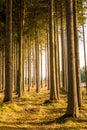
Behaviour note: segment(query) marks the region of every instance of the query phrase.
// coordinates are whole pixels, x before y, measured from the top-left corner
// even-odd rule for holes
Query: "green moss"
[[[41,90],[41,91],[38,95],[33,89],[30,93],[26,92],[25,92],[21,98],[19,98],[15,95],[12,103],[2,103],[2,105],[0,107],[0,128],[15,128],[19,130],[20,129],[24,129],[41,130],[78,130],[82,130],[86,128],[87,120],[87,95],[84,94],[83,97],[83,106],[84,107],[80,108],[80,116],[78,119],[68,118],[64,118],[66,119],[61,118],[64,114],[66,110],[67,104],[67,97],[65,94],[61,94],[60,100],[56,103],[49,103],[49,101],[46,105],[44,102],[49,99],[49,91],[42,89]]]

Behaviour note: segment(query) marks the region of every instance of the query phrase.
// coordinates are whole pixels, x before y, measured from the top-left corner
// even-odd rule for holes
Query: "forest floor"
[[[25,92],[21,98],[18,98],[14,93],[13,102],[5,103],[1,103],[0,108],[0,130],[87,130],[87,95],[84,94],[83,97],[83,106],[84,107],[80,108],[80,115],[78,119],[69,118],[63,119],[61,118],[64,114],[66,110],[67,104],[67,98],[66,94],[61,94],[60,99],[57,103],[49,103],[45,104],[44,102],[49,99],[49,91],[46,89],[41,89],[40,93],[38,94],[36,93],[34,89],[32,89],[30,93],[26,92]],[[1,102],[3,98],[3,94],[1,92],[0,96],[0,100]]]

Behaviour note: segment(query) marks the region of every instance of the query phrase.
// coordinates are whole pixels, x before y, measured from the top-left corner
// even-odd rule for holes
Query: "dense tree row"
[[[86,5],[86,1],[77,0],[47,0],[49,1],[43,0],[5,0],[7,1],[1,0],[0,3],[0,48],[0,90],[5,92],[4,102],[8,101],[12,101],[12,93],[13,91],[17,93],[19,97],[22,96],[23,91],[26,90],[30,91],[31,87],[36,87],[36,93],[40,92],[40,90],[45,84],[50,91],[50,102],[56,101],[60,99],[60,90],[68,92],[68,103],[67,110],[65,116],[78,117],[79,115],[79,109],[82,105],[82,94],[81,87],[80,70],[79,47],[78,27],[83,26],[83,28],[86,18],[84,14],[86,12],[84,6]],[[43,69],[45,72],[45,79],[43,79]],[[86,62],[84,67],[86,68]],[[83,35],[84,37],[84,32]]]

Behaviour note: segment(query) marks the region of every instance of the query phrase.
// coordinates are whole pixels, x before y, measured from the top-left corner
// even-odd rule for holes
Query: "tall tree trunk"
[[[66,89],[65,87],[66,93],[68,90],[68,60],[67,56],[68,58],[67,53],[67,43],[65,41],[65,53],[64,51],[65,57],[65,80],[66,86],[65,84]]]
[[[49,43],[49,29],[47,29],[47,54],[48,66],[48,90],[50,90],[50,56]]]
[[[16,46],[16,91],[18,95],[18,93],[19,81],[19,45],[17,41]]]
[[[35,75],[36,71],[34,70],[36,70],[35,63],[35,43],[33,46],[33,88],[35,84]]]
[[[66,114],[67,117],[77,117],[79,116],[78,105],[77,93],[76,80],[76,71],[75,66],[76,68],[75,63],[75,51],[74,42],[74,38],[73,23],[73,14],[72,16],[73,8],[73,1],[71,0],[66,0],[66,17],[67,33],[67,39],[68,55],[68,104]]]
[[[85,74],[86,86],[86,94],[87,92],[87,69],[86,65],[87,67],[86,56],[86,49],[85,36],[84,25],[82,26],[83,32],[83,42],[84,54],[84,58],[85,70]]]
[[[5,93],[4,102],[11,101],[12,101],[12,0],[6,0],[6,39],[5,54]]]
[[[27,49],[27,44],[25,42],[25,85],[27,85],[27,56],[28,58]]]
[[[82,98],[81,87],[81,83],[80,70],[80,64],[79,53],[79,49],[78,36],[78,23],[77,19],[78,21],[77,16],[77,0],[73,0],[73,9],[74,23],[74,35],[75,49],[75,55],[76,69],[76,74],[77,88],[78,100],[78,104],[80,108],[82,105]]]
[[[17,85],[16,87],[17,83],[16,85],[17,81],[17,71],[16,64],[17,60],[16,53],[16,43],[14,43],[14,92],[16,92],[17,88],[16,90]],[[15,41],[14,40],[14,42],[15,42]]]
[[[58,48],[59,50],[58,45],[58,25],[57,27],[58,23],[57,25],[58,20],[57,13],[57,8],[56,4],[58,3],[55,3],[55,28],[54,26],[55,34],[55,62],[56,60],[55,64],[56,72],[55,70],[56,74],[56,84],[57,96],[58,100],[60,98],[60,94],[59,90],[60,92],[59,87],[59,65],[58,67],[59,63],[58,50],[59,52]]]
[[[58,15],[59,9],[58,11],[59,6],[58,2],[55,6],[56,8],[56,33],[57,37],[56,35],[57,41],[56,45],[57,43],[57,48],[58,62],[58,78],[59,86],[59,90],[61,87],[61,77],[60,64],[60,51],[58,50],[60,50],[59,37],[59,26],[58,19]]]
[[[2,57],[2,88],[4,91],[5,87],[5,48],[3,48]]]
[[[62,87],[65,91],[66,87],[65,73],[65,47],[64,34],[64,17],[63,4],[63,0],[61,2],[61,41],[62,55]]]
[[[25,90],[24,79],[24,46],[25,42],[23,43],[22,52],[22,78],[23,88],[23,92]]]
[[[28,50],[28,91],[30,91],[31,81],[31,55],[29,54],[31,54],[30,50],[31,52],[30,47],[31,49],[30,41],[30,37],[29,35],[29,39]]]
[[[42,59],[43,61],[42,56],[42,43],[41,45],[41,89],[43,86],[42,82],[43,78],[42,69]]]
[[[2,51],[0,49],[0,92],[2,89]]]
[[[50,31],[49,29],[50,44],[50,86],[51,84],[50,89],[50,100],[57,100],[56,88],[56,84],[55,71],[55,56],[54,58],[55,55],[54,50],[55,52],[54,41],[54,0],[50,0],[50,22],[49,20],[50,24],[49,22],[50,29],[49,27]]]
[[[48,74],[47,61],[47,43],[45,43],[45,86],[47,86],[47,80]]]
[[[19,78],[18,76],[19,80],[18,92],[18,96],[21,97],[22,95],[22,86],[23,88],[22,79],[22,75],[23,77],[22,72],[22,34],[23,20],[23,1],[20,0],[19,3],[19,28],[18,35],[19,49],[19,69],[18,74]]]
[[[36,51],[35,49],[36,55],[36,92],[38,93],[40,91],[40,87],[39,84],[40,86],[39,81],[39,76],[40,78],[39,73],[39,49],[38,36],[39,35],[38,32],[39,34],[38,29],[36,26],[35,31],[35,47]]]
[[[12,49],[12,73],[13,71],[12,75],[13,73],[12,79],[13,77],[12,82],[13,80],[12,85],[12,91],[14,91],[14,61],[15,63],[14,58],[14,44],[15,44],[13,40]]]

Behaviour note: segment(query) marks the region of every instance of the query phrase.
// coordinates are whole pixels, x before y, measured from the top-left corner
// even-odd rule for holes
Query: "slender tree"
[[[2,56],[2,88],[4,91],[5,87],[5,47],[3,45],[2,49],[3,47]]]
[[[0,92],[2,89],[2,52],[0,47],[0,60],[1,58],[0,63]]]
[[[24,0],[23,1],[19,0],[19,22],[18,26],[19,24],[18,29],[18,35],[19,49],[19,65],[18,76],[19,80],[18,87],[18,95],[19,97],[22,96],[22,86],[23,88],[22,78],[23,74],[22,76],[22,38],[23,24],[23,12]]]
[[[58,23],[57,10],[57,5],[56,7],[57,3],[55,1],[55,18],[54,29],[55,43],[55,68],[56,72],[55,70],[56,76],[56,86],[57,96],[58,100],[60,98],[59,85],[60,82],[59,77],[59,63],[58,50],[59,52],[58,48],[59,50],[58,45]]]
[[[6,0],[6,39],[5,54],[5,58],[6,56],[5,61],[5,93],[4,102],[8,101],[12,101],[12,0]]]
[[[76,71],[75,66],[76,68],[75,63],[75,51],[74,42],[74,38],[73,23],[73,14],[72,16],[73,8],[73,0],[66,0],[66,18],[67,34],[67,39],[68,55],[68,103],[67,110],[65,115],[68,117],[70,116],[71,117],[77,117],[79,116],[78,105],[77,93],[76,80],[76,73],[75,73]]]
[[[86,68],[87,64],[86,57],[87,57],[86,54],[86,48],[85,35],[84,24],[82,25],[83,33],[83,42],[84,54],[84,59],[85,69],[85,73],[86,85],[86,93],[87,91],[87,66]]]
[[[29,35],[29,39],[28,50],[28,91],[30,91],[31,81],[31,42],[30,37]]]
[[[48,90],[50,90],[50,50],[49,45],[50,47],[49,38],[49,28],[47,28],[47,53],[48,65]]]
[[[61,0],[61,41],[62,55],[62,87],[65,91],[66,87],[65,73],[65,46],[64,33],[64,15],[63,4],[63,0]]]
[[[43,61],[42,54],[42,43],[41,45],[41,89],[43,87],[42,80],[43,80],[42,69],[42,59]]]
[[[40,85],[39,87],[40,84],[39,79],[40,75],[39,70],[39,39],[38,41],[39,35],[39,31],[37,25],[35,28],[35,47],[36,61],[36,92],[38,93],[40,90]]]
[[[50,100],[57,100],[56,85],[55,70],[55,57],[53,56],[55,56],[54,52],[55,48],[54,41],[54,7],[55,3],[54,5],[54,0],[50,0],[50,5],[49,3],[50,7],[50,18],[49,22],[50,20],[49,27],[49,33],[50,39],[49,37],[50,43]]]
[[[80,108],[82,105],[82,98],[81,87],[81,83],[80,70],[80,64],[79,53],[79,49],[78,36],[78,25],[77,12],[77,0],[73,0],[73,13],[74,19],[73,17],[74,23],[74,36],[75,50],[75,55],[76,69],[76,78],[77,88],[78,100],[78,104]]]

